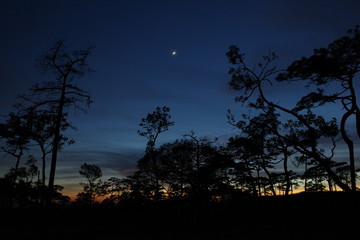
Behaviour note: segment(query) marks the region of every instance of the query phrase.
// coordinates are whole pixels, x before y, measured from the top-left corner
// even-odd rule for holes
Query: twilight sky
[[[50,48],[57,40],[62,39],[73,49],[83,48],[89,45],[96,46],[89,61],[95,72],[82,78],[78,85],[90,92],[94,101],[87,114],[73,110],[70,120],[79,128],[66,134],[76,139],[76,144],[66,148],[59,156],[56,183],[65,186],[65,193],[80,190],[78,169],[83,162],[100,165],[104,172],[104,177],[125,175],[135,168],[136,161],[142,156],[147,140],[136,133],[140,119],[160,105],[170,107],[175,126],[159,137],[159,143],[174,140],[193,130],[199,136],[219,137],[224,143],[228,137],[237,133],[226,121],[226,111],[231,108],[234,113],[240,114],[247,110],[232,101],[237,94],[229,90],[227,83],[230,78],[227,73],[229,66],[225,54],[230,44],[236,44],[246,54],[250,64],[273,50],[279,56],[278,65],[283,68],[300,57],[309,56],[314,48],[325,47],[334,40],[345,35],[346,31],[360,23],[360,0],[244,0],[232,1],[144,0],[61,0],[0,0],[0,114],[7,114],[18,100],[15,96],[26,92],[34,83],[50,79],[51,75],[44,75],[36,68],[35,59]],[[303,87],[288,85],[267,90],[273,101],[289,104],[294,103],[301,94]],[[0,156],[0,177],[14,164],[14,160]]]

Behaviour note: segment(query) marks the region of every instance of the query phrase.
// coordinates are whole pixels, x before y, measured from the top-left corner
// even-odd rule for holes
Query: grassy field
[[[360,194],[350,195],[342,193],[314,193],[279,197],[245,198],[234,201],[214,202],[165,201],[147,204],[125,204],[115,208],[97,207],[91,209],[71,206],[65,208],[43,209],[2,209],[0,239],[122,239],[259,239],[360,239]]]

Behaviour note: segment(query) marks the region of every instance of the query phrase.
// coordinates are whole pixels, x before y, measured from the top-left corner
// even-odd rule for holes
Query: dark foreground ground
[[[89,209],[74,207],[51,209],[1,209],[0,222],[0,240],[15,239],[59,239],[63,240],[78,239],[173,239],[304,239],[360,239],[360,195],[349,195],[341,193],[324,193],[322,194],[301,194],[284,197],[245,198],[236,201],[212,203],[176,202],[161,202],[156,204],[138,205],[128,205],[115,208],[97,208]]]

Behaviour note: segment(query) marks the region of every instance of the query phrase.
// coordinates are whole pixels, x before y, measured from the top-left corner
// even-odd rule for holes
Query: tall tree
[[[28,110],[33,109],[37,110],[42,109],[49,111],[54,114],[55,119],[54,128],[54,132],[52,144],[52,153],[49,180],[48,188],[50,193],[53,191],[57,160],[57,156],[61,140],[61,133],[63,124],[66,119],[66,109],[72,106],[85,111],[85,109],[79,104],[85,102],[88,106],[91,102],[90,95],[75,84],[75,80],[76,80],[82,77],[87,73],[91,71],[87,62],[87,61],[92,49],[91,47],[81,50],[69,51],[64,41],[58,41],[54,47],[50,48],[49,52],[41,55],[38,61],[39,66],[45,73],[49,72],[53,74],[54,80],[47,81],[36,85],[29,89],[29,94],[20,97],[28,102],[22,107]],[[50,195],[48,200],[49,202],[51,197]]]
[[[340,124],[340,131],[343,139],[347,145],[349,154],[350,171],[351,175],[351,189],[356,192],[356,181],[355,164],[354,143],[347,131],[346,125],[352,115],[355,116],[357,134],[360,138],[360,109],[357,100],[357,95],[354,83],[357,74],[360,70],[360,30],[358,25],[355,29],[348,31],[348,35],[334,41],[326,48],[315,49],[313,55],[309,57],[304,57],[299,60],[295,61],[288,67],[286,71],[278,76],[276,80],[283,81],[306,81],[309,86],[313,85],[317,86],[317,90],[303,97],[299,103],[298,108],[314,108],[329,103],[339,102],[342,106],[344,110]],[[325,87],[331,84],[335,87],[329,88],[325,89]]]
[[[158,137],[160,133],[167,131],[169,127],[174,125],[174,121],[170,121],[171,115],[169,114],[170,108],[165,106],[163,107],[157,107],[153,113],[149,113],[146,117],[141,119],[139,126],[143,128],[143,130],[138,130],[138,134],[147,138],[148,139],[145,156],[138,161],[138,166],[140,170],[151,175],[155,184],[155,198],[159,198],[160,190],[160,174],[161,176],[160,163],[155,148],[155,144]]]

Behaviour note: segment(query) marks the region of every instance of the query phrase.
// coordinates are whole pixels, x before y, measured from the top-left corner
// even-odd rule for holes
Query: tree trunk
[[[360,109],[357,105],[356,107],[355,118],[356,127],[356,131],[358,135],[359,139],[360,137]]]
[[[307,192],[307,177],[308,176],[304,175],[304,179],[305,177],[304,182],[304,191]],[[306,173],[308,169],[307,166],[308,168],[307,158],[305,155],[305,173]]]
[[[159,172],[157,162],[155,158],[157,157],[153,154],[152,153],[153,157],[152,155],[153,160],[152,158],[154,168],[155,178],[155,199],[157,202],[160,198],[160,187],[159,180],[160,182],[159,176]]]
[[[18,171],[21,158],[23,154],[23,150],[25,150],[21,147],[20,146],[20,150],[18,154],[15,153],[17,152],[11,153],[10,154],[15,157],[16,157],[16,162],[14,170],[14,176],[12,180],[11,178],[12,183],[15,186],[18,175]]]
[[[356,179],[355,164],[355,160],[353,142],[347,135],[346,133],[345,126],[346,122],[351,115],[355,113],[356,127],[357,133],[360,138],[360,122],[359,109],[357,105],[356,98],[355,90],[353,84],[353,76],[350,76],[348,83],[351,96],[351,107],[343,116],[341,120],[341,123],[340,128],[341,134],[344,140],[348,146],[349,154],[350,171],[351,183],[351,187],[352,191],[356,192]],[[345,105],[344,101],[342,105]],[[345,109],[347,109],[346,106]]]
[[[246,171],[248,175],[250,180],[251,180],[251,184],[252,192],[253,192],[252,194],[257,197],[258,195],[256,183],[255,181],[256,181],[254,177],[252,175],[250,167],[246,165]]]
[[[343,191],[347,192],[351,192],[352,190],[347,184],[343,183],[331,168],[332,167],[327,166],[327,163],[324,167],[324,164],[322,164],[329,176]]]
[[[15,186],[16,182],[18,175],[18,171],[20,160],[22,155],[22,151],[21,149],[21,153],[15,157],[17,158],[14,170],[14,174],[13,183]]]
[[[42,147],[41,146],[42,156],[42,186],[45,187],[46,183],[45,184],[46,178],[46,172],[45,174],[46,166],[46,150]]]
[[[56,117],[55,130],[54,134],[53,145],[51,163],[48,188],[49,193],[47,201],[48,205],[51,202],[54,188],[54,182],[56,169],[57,155],[59,147],[60,137],[61,128],[63,115],[63,112],[65,101],[66,81],[66,77],[64,77],[64,80],[61,95]]]
[[[349,153],[350,174],[351,180],[351,187],[352,191],[356,191],[356,180],[355,165],[355,161],[354,150],[353,141],[347,136],[345,128],[345,124],[347,120],[352,114],[353,112],[351,111],[347,111],[342,117],[340,125],[340,129],[341,135],[343,139],[347,145]]]
[[[261,189],[260,174],[260,170],[258,167],[257,172],[257,178],[258,192],[258,196],[261,196]]]
[[[41,146],[42,154],[42,173],[41,190],[41,196],[40,203],[43,208],[45,205],[46,197],[47,193],[46,188],[46,182],[45,184],[46,178],[45,172],[46,168],[46,164],[45,159],[46,161],[46,151]],[[40,176],[40,173],[39,174]]]
[[[356,128],[358,137],[360,138],[360,110],[358,106],[356,106],[356,110],[355,114],[356,118]]]
[[[270,189],[274,197],[275,195],[276,197],[276,192],[273,184],[273,180],[271,174],[266,167],[264,161],[266,160],[262,159],[262,167],[266,174],[267,174],[270,186]]]
[[[329,192],[333,192],[333,187],[331,178],[328,176],[327,177],[328,184],[329,190]]]
[[[288,160],[287,148],[285,147],[284,146],[283,151],[284,157],[283,164],[285,175],[286,185],[285,194],[286,196],[289,195],[290,188],[291,186],[290,177],[287,164]]]

